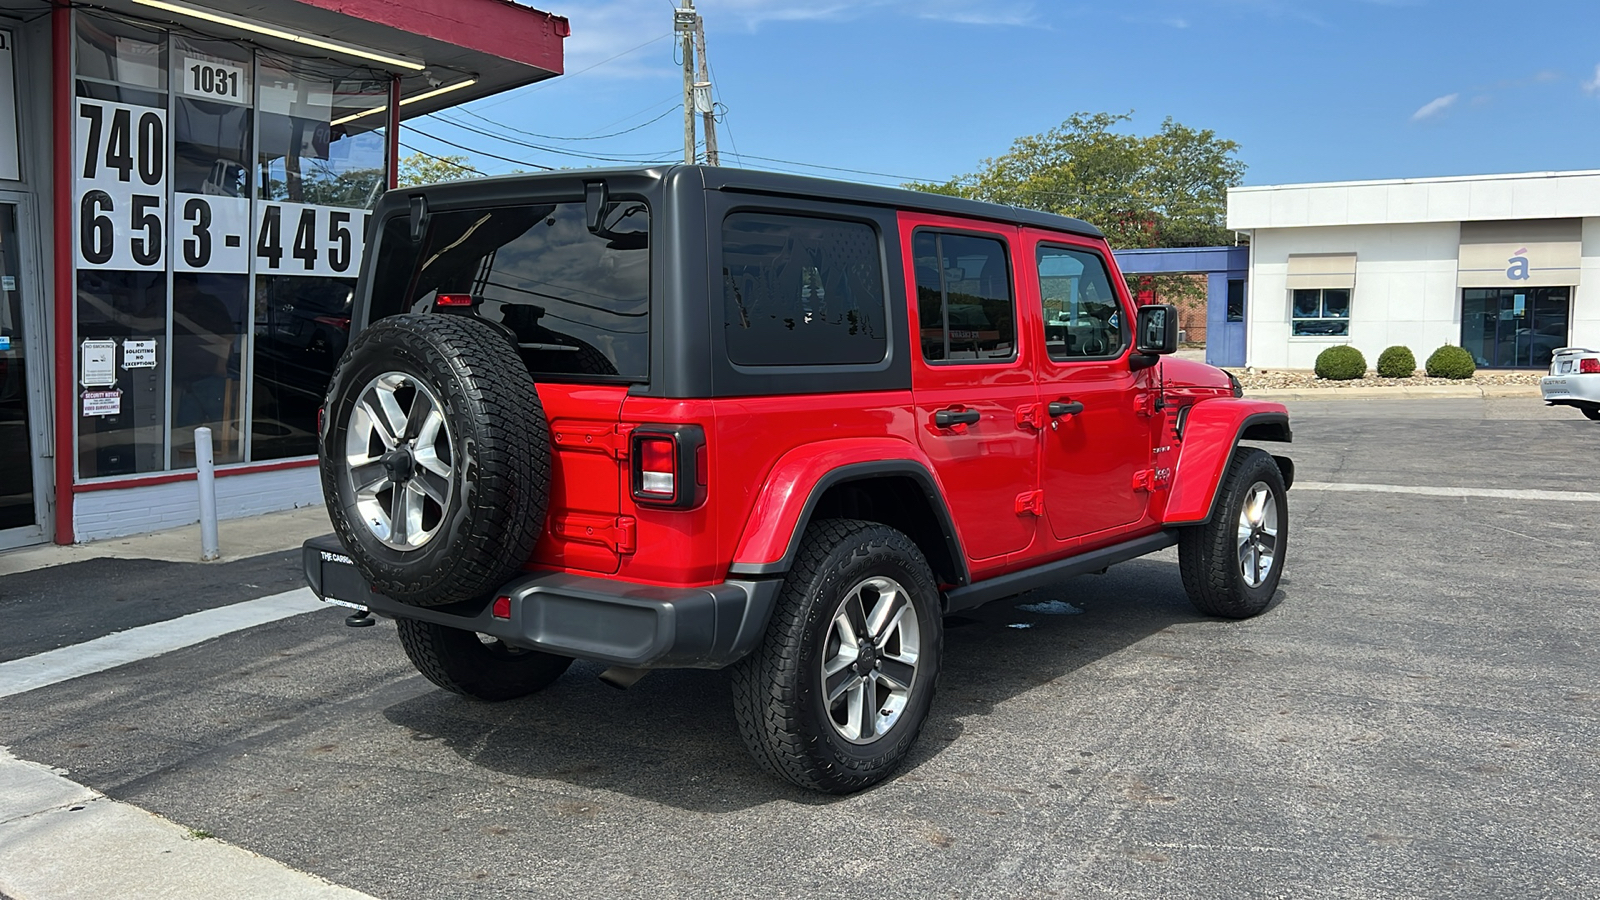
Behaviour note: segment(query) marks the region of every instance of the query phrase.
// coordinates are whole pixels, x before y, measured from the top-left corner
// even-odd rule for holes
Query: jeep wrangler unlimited
[[[357,609],[352,625],[392,616],[407,656],[435,685],[473,698],[502,701],[546,688],[577,658],[607,663],[606,679],[625,686],[653,667],[730,667],[739,729],[758,763],[808,789],[849,793],[884,779],[906,755],[926,720],[940,672],[943,616],[1176,545],[1185,592],[1205,614],[1252,617],[1272,601],[1284,561],[1292,462],[1239,442],[1291,440],[1284,406],[1248,400],[1226,372],[1177,358],[1174,307],[1134,307],[1101,231],[1079,220],[930,194],[733,169],[674,166],[504,177],[390,192],[374,213],[349,346],[332,380],[321,422],[321,473],[335,536],[306,543],[305,573],[319,597]]]

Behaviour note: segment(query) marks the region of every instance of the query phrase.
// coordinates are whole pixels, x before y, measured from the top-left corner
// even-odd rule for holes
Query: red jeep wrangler
[[[679,166],[496,178],[391,192],[375,213],[353,321],[357,333],[332,380],[321,425],[323,485],[336,535],[306,544],[307,579],[323,599],[394,618],[406,653],[424,675],[442,688],[487,701],[518,697],[552,684],[576,657],[609,664],[605,678],[624,687],[653,667],[731,667],[737,721],[755,758],[773,773],[810,789],[848,793],[882,780],[909,751],[931,708],[941,662],[943,616],[1178,544],[1184,589],[1202,612],[1233,618],[1259,614],[1272,600],[1283,565],[1292,463],[1239,442],[1291,440],[1284,406],[1248,400],[1226,372],[1175,358],[1177,315],[1171,306],[1134,307],[1100,230],[1074,219],[922,193],[733,169]]]

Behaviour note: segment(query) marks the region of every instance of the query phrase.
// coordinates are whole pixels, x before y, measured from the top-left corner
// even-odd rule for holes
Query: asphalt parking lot
[[[1298,487],[1290,492],[1290,543],[1281,597],[1258,619],[1231,623],[1196,616],[1182,593],[1174,550],[984,608],[948,622],[944,675],[929,724],[906,769],[881,787],[845,799],[805,795],[758,772],[738,738],[723,672],[656,672],[625,693],[597,682],[598,666],[577,664],[547,693],[501,705],[476,704],[432,688],[406,662],[390,624],[347,630],[337,609],[316,611],[0,701],[0,744],[110,796],[349,888],[385,898],[538,897],[1593,897],[1600,866],[1600,627],[1595,578],[1600,502],[1515,493],[1594,491],[1600,425],[1527,399],[1299,402],[1291,405],[1301,483],[1461,488],[1461,497]],[[157,593],[185,611],[266,595],[295,584],[295,557],[281,554],[218,568],[172,564],[32,573],[0,578],[0,662],[82,639]]]

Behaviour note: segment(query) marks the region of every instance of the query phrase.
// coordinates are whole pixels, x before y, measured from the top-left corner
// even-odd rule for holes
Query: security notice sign
[[[81,98],[77,99],[75,129],[76,200],[74,208],[76,257],[79,268],[129,269],[164,269],[167,231],[166,113],[163,109]]]
[[[20,180],[19,136],[17,126],[13,34],[5,30],[0,30],[0,180]]]

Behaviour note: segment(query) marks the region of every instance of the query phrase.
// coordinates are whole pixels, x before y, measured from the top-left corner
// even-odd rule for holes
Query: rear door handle
[[[1075,401],[1069,402],[1057,401],[1048,404],[1048,413],[1052,418],[1080,414],[1084,409],[1083,403]]]
[[[935,412],[934,423],[939,428],[949,428],[959,425],[973,425],[979,423],[982,414],[977,410],[969,409],[961,410],[942,410]]]

